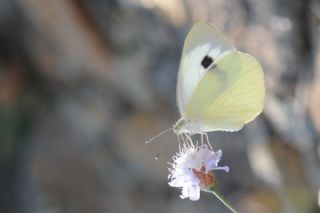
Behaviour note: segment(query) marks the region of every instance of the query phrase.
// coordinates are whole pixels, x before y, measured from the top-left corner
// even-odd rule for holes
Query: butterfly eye
[[[201,64],[205,69],[209,67],[213,62],[213,60],[210,56],[206,55],[203,59],[201,63]]]

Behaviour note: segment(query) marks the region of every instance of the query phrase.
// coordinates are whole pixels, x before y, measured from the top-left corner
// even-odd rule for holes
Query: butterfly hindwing
[[[263,108],[265,92],[264,85],[264,79],[262,69],[258,61],[253,56],[234,50],[223,54],[216,63],[203,77],[198,83],[187,105],[185,118],[191,121],[200,121],[203,131],[213,131],[217,130],[234,131],[241,129],[243,125],[254,119],[262,110]]]

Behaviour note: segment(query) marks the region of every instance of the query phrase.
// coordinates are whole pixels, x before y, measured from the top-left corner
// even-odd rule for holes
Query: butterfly
[[[237,50],[226,38],[224,35],[206,22],[200,21],[194,25],[186,37],[183,49],[178,73],[177,88],[177,103],[181,117],[174,125],[172,129],[174,133],[178,135],[185,134],[191,135],[196,134],[205,134],[211,131],[238,131],[246,124],[251,121],[262,112],[264,104],[265,93],[264,78],[264,74],[261,66],[255,57]]]

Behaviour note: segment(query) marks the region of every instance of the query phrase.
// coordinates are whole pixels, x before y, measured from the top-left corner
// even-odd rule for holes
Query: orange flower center
[[[216,180],[213,173],[209,171],[208,173],[205,172],[205,168],[203,164],[201,168],[199,169],[201,170],[197,170],[193,168],[192,167],[192,171],[196,177],[200,180],[200,188],[203,189],[208,189],[214,187],[216,184]]]

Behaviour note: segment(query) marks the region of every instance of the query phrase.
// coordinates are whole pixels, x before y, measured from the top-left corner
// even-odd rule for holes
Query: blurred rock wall
[[[167,185],[167,167],[173,153],[178,150],[177,138],[172,134],[163,135],[156,144],[144,145],[144,141],[172,125],[179,117],[175,100],[176,78],[180,55],[185,35],[196,20],[206,20],[226,34],[238,49],[256,56],[264,68],[267,91],[264,113],[238,133],[211,133],[210,137],[215,149],[223,149],[223,164],[229,165],[231,170],[229,174],[217,173],[219,191],[242,212],[319,212],[316,196],[320,187],[319,144],[320,122],[320,55],[319,40],[320,2],[316,0],[269,0],[212,0],[157,0],[1,0],[0,6],[0,212],[120,212],[227,212],[224,206],[208,194],[202,193],[200,202],[180,200],[179,191]],[[160,152],[160,159],[156,162],[153,157]]]

